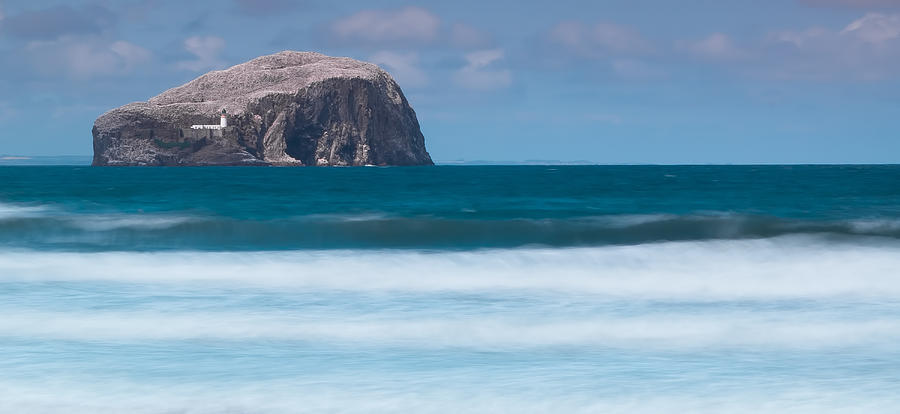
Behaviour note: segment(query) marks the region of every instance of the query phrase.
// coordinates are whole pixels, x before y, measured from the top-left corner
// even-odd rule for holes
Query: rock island
[[[208,73],[186,84],[169,90],[145,102],[132,103],[105,113],[96,120],[93,128],[94,166],[196,166],[219,165],[339,166],[385,165],[432,165],[415,112],[392,77],[376,65],[348,58],[326,56],[318,53],[286,51],[272,55],[263,56],[227,69]]]

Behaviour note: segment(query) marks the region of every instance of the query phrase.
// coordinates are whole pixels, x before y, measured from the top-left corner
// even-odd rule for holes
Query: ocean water
[[[112,168],[0,166],[0,413],[725,413],[896,413],[900,406],[900,166],[444,166],[424,168]]]

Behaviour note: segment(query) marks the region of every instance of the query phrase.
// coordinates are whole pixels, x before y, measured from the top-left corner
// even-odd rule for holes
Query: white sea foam
[[[529,290],[640,298],[668,298],[697,300],[791,298],[822,298],[834,296],[855,296],[900,298],[900,247],[895,245],[865,246],[820,243],[811,238],[779,238],[766,240],[685,242],[590,248],[493,250],[469,252],[350,251],[242,252],[214,253],[201,252],[147,253],[120,252],[80,253],[21,251],[0,251],[0,281],[29,280],[42,281],[87,280],[152,283],[228,283],[303,289],[329,289],[359,291],[464,291]]]
[[[784,237],[764,240],[686,242],[569,249],[519,249],[464,252],[367,251],[95,253],[0,251],[0,306],[0,413],[188,413],[493,413],[873,413],[898,411],[897,375],[890,369],[900,334],[895,308],[900,301],[900,247],[893,244],[839,244],[806,237]],[[515,303],[495,307],[494,300]]]
[[[189,414],[252,413],[270,414],[293,413],[463,413],[609,413],[613,414],[706,413],[756,414],[761,413],[825,414],[838,413],[893,413],[900,401],[896,395],[886,390],[874,393],[861,393],[835,387],[819,389],[799,384],[791,384],[766,392],[755,390],[738,390],[722,393],[701,393],[662,389],[642,394],[619,393],[615,396],[608,396],[608,391],[588,393],[565,392],[554,394],[537,390],[522,393],[509,390],[494,390],[484,386],[479,389],[445,387],[392,389],[385,385],[362,388],[333,384],[307,383],[264,383],[251,386],[218,385],[214,387],[190,385],[155,387],[118,382],[94,384],[91,388],[82,383],[58,383],[50,387],[25,387],[0,381],[0,411],[19,414],[51,413],[82,414],[132,413],[139,414],[185,413]]]
[[[633,214],[631,215],[615,215],[597,216],[593,218],[593,220],[607,225],[612,228],[627,228],[633,226],[669,220],[678,218],[680,216],[669,214]]]
[[[880,219],[881,220],[870,219],[866,220],[855,220],[850,222],[850,226],[854,231],[862,233],[881,232],[889,231],[890,232],[895,232],[900,230],[900,220]]]
[[[892,344],[900,342],[900,321],[886,316],[859,321],[829,321],[790,314],[768,315],[720,313],[716,315],[695,314],[651,315],[633,317],[573,316],[566,318],[480,317],[459,318],[447,313],[443,318],[411,319],[386,318],[382,315],[367,316],[349,315],[287,315],[278,312],[162,313],[138,312],[120,312],[62,313],[5,310],[0,325],[0,338],[35,338],[61,340],[106,341],[185,340],[201,339],[246,341],[251,340],[274,340],[352,343],[368,345],[397,345],[431,348],[453,347],[502,348],[564,346],[639,347],[643,349],[666,349],[707,347],[769,347],[801,349]]]
[[[68,222],[75,227],[90,231],[108,231],[122,229],[133,229],[138,230],[161,229],[169,228],[197,219],[184,216],[170,216],[146,214],[148,215],[97,215],[75,216],[65,216]]]
[[[0,220],[5,219],[25,217],[34,217],[45,213],[50,210],[45,206],[4,203],[0,203]]]
[[[74,227],[89,231],[107,231],[128,228],[140,230],[153,229],[163,229],[198,219],[194,217],[150,213],[142,214],[71,214],[48,205],[40,205],[5,203],[0,203],[0,220],[8,219],[35,218],[41,217],[55,219],[57,223],[65,223]]]

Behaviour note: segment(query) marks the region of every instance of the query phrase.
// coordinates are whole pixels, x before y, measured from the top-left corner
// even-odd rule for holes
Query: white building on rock
[[[207,130],[220,130],[225,128],[228,126],[227,121],[227,114],[224,108],[221,113],[220,124],[216,125],[192,125],[190,129]]]

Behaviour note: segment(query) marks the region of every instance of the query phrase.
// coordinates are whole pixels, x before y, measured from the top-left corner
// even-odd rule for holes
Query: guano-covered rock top
[[[132,103],[110,111],[99,117],[93,126],[94,166],[284,165],[306,166],[432,165],[416,115],[397,84],[390,75],[376,65],[347,58],[331,57],[316,53],[286,51],[272,55],[260,57],[225,70],[210,72],[186,84],[169,90],[145,102]],[[225,110],[228,126],[220,126],[219,116]]]

